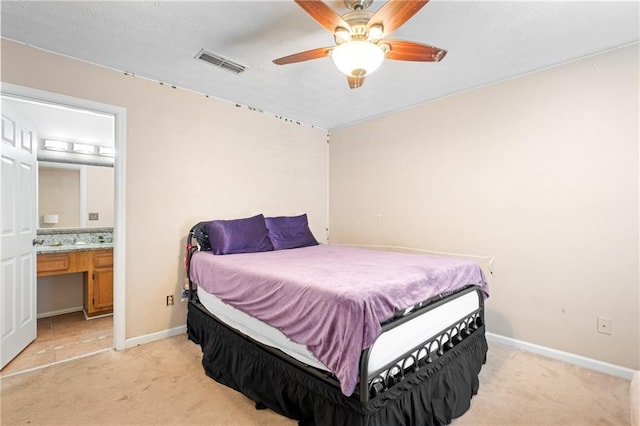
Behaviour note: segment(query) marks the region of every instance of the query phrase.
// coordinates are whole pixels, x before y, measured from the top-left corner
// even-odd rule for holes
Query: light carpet
[[[152,424],[181,425],[295,425],[295,422],[269,410],[255,410],[254,403],[240,394],[209,379],[202,369],[200,348],[183,336],[177,336],[118,352],[109,351],[1,379],[0,421],[4,425],[33,424],[133,425]],[[630,421],[629,396],[629,381],[599,373],[491,342],[488,359],[480,374],[480,392],[473,398],[471,409],[452,424],[457,426],[470,425],[628,425]]]

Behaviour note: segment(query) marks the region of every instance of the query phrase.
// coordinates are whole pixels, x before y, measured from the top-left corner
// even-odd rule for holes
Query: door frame
[[[41,103],[59,105],[113,115],[115,119],[115,140],[114,145],[116,152],[114,160],[114,254],[114,284],[113,293],[114,297],[113,318],[114,322],[113,333],[113,342],[116,350],[124,350],[126,342],[126,311],[125,307],[126,297],[125,279],[126,253],[125,237],[126,227],[126,199],[125,195],[126,171],[126,120],[127,112],[126,108],[41,90],[2,82],[0,86],[0,93],[4,96],[23,99]]]

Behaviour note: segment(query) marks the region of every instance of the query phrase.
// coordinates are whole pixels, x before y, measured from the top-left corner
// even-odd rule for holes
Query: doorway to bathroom
[[[112,264],[110,274],[101,274],[110,278],[112,283],[113,316],[109,311],[99,311],[87,316],[86,292],[83,300],[82,292],[86,289],[86,273],[79,272],[39,277],[33,297],[37,299],[36,339],[25,347],[20,354],[4,367],[0,375],[5,375],[113,348],[124,349],[124,225],[124,165],[126,112],[123,108],[7,84],[2,85],[2,104],[11,103],[11,111],[16,111],[34,125],[37,131],[38,166],[43,165],[54,171],[58,169],[69,175],[81,175],[84,179],[79,187],[81,209],[73,202],[63,203],[51,208],[51,202],[56,200],[56,193],[45,202],[37,194],[33,194],[33,204],[49,204],[48,211],[39,210],[37,222],[38,234],[34,241],[48,240],[48,250],[64,249],[63,244],[105,244],[98,247],[102,252],[112,250]],[[91,168],[101,169],[110,168],[110,190],[100,190],[103,199],[90,194],[86,179]],[[45,140],[66,143],[67,159],[63,151],[43,151]],[[62,111],[76,116],[90,117],[95,121],[77,121],[70,126],[59,118]],[[36,255],[44,250],[35,245],[32,258],[34,281],[36,272]],[[73,240],[53,241],[64,234],[75,234]],[[99,126],[108,129],[103,134],[95,131]],[[104,119],[101,126],[96,125],[95,118]],[[110,207],[103,205],[104,198],[110,199]],[[75,214],[79,222],[69,222]],[[90,245],[72,248],[90,249]],[[95,237],[97,241],[90,241],[89,236]],[[5,122],[3,107],[3,127]],[[103,175],[101,185],[105,184]]]

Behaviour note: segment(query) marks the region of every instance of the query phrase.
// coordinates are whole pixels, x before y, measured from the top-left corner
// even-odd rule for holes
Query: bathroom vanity
[[[77,273],[82,273],[83,281],[83,307],[87,318],[113,313],[113,251],[112,234],[107,232],[90,232],[67,234],[60,232],[42,234],[40,231],[37,236],[42,240],[37,249],[37,277]]]

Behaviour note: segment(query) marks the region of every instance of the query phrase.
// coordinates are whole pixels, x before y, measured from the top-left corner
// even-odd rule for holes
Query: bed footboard
[[[360,374],[359,397],[361,401],[365,402],[418,372],[421,369],[433,363],[440,357],[477,331],[484,323],[484,299],[479,288],[469,287],[450,296],[422,306],[407,315],[384,324],[380,335],[374,344],[362,353],[360,364]],[[457,316],[449,325],[434,332],[424,332],[422,338],[417,339],[408,331],[427,330],[433,316],[443,310],[446,302],[448,310],[455,305],[465,313],[461,316]],[[374,363],[372,357],[380,346],[392,346],[395,353],[384,355]],[[411,342],[409,349],[397,346],[402,342]]]

